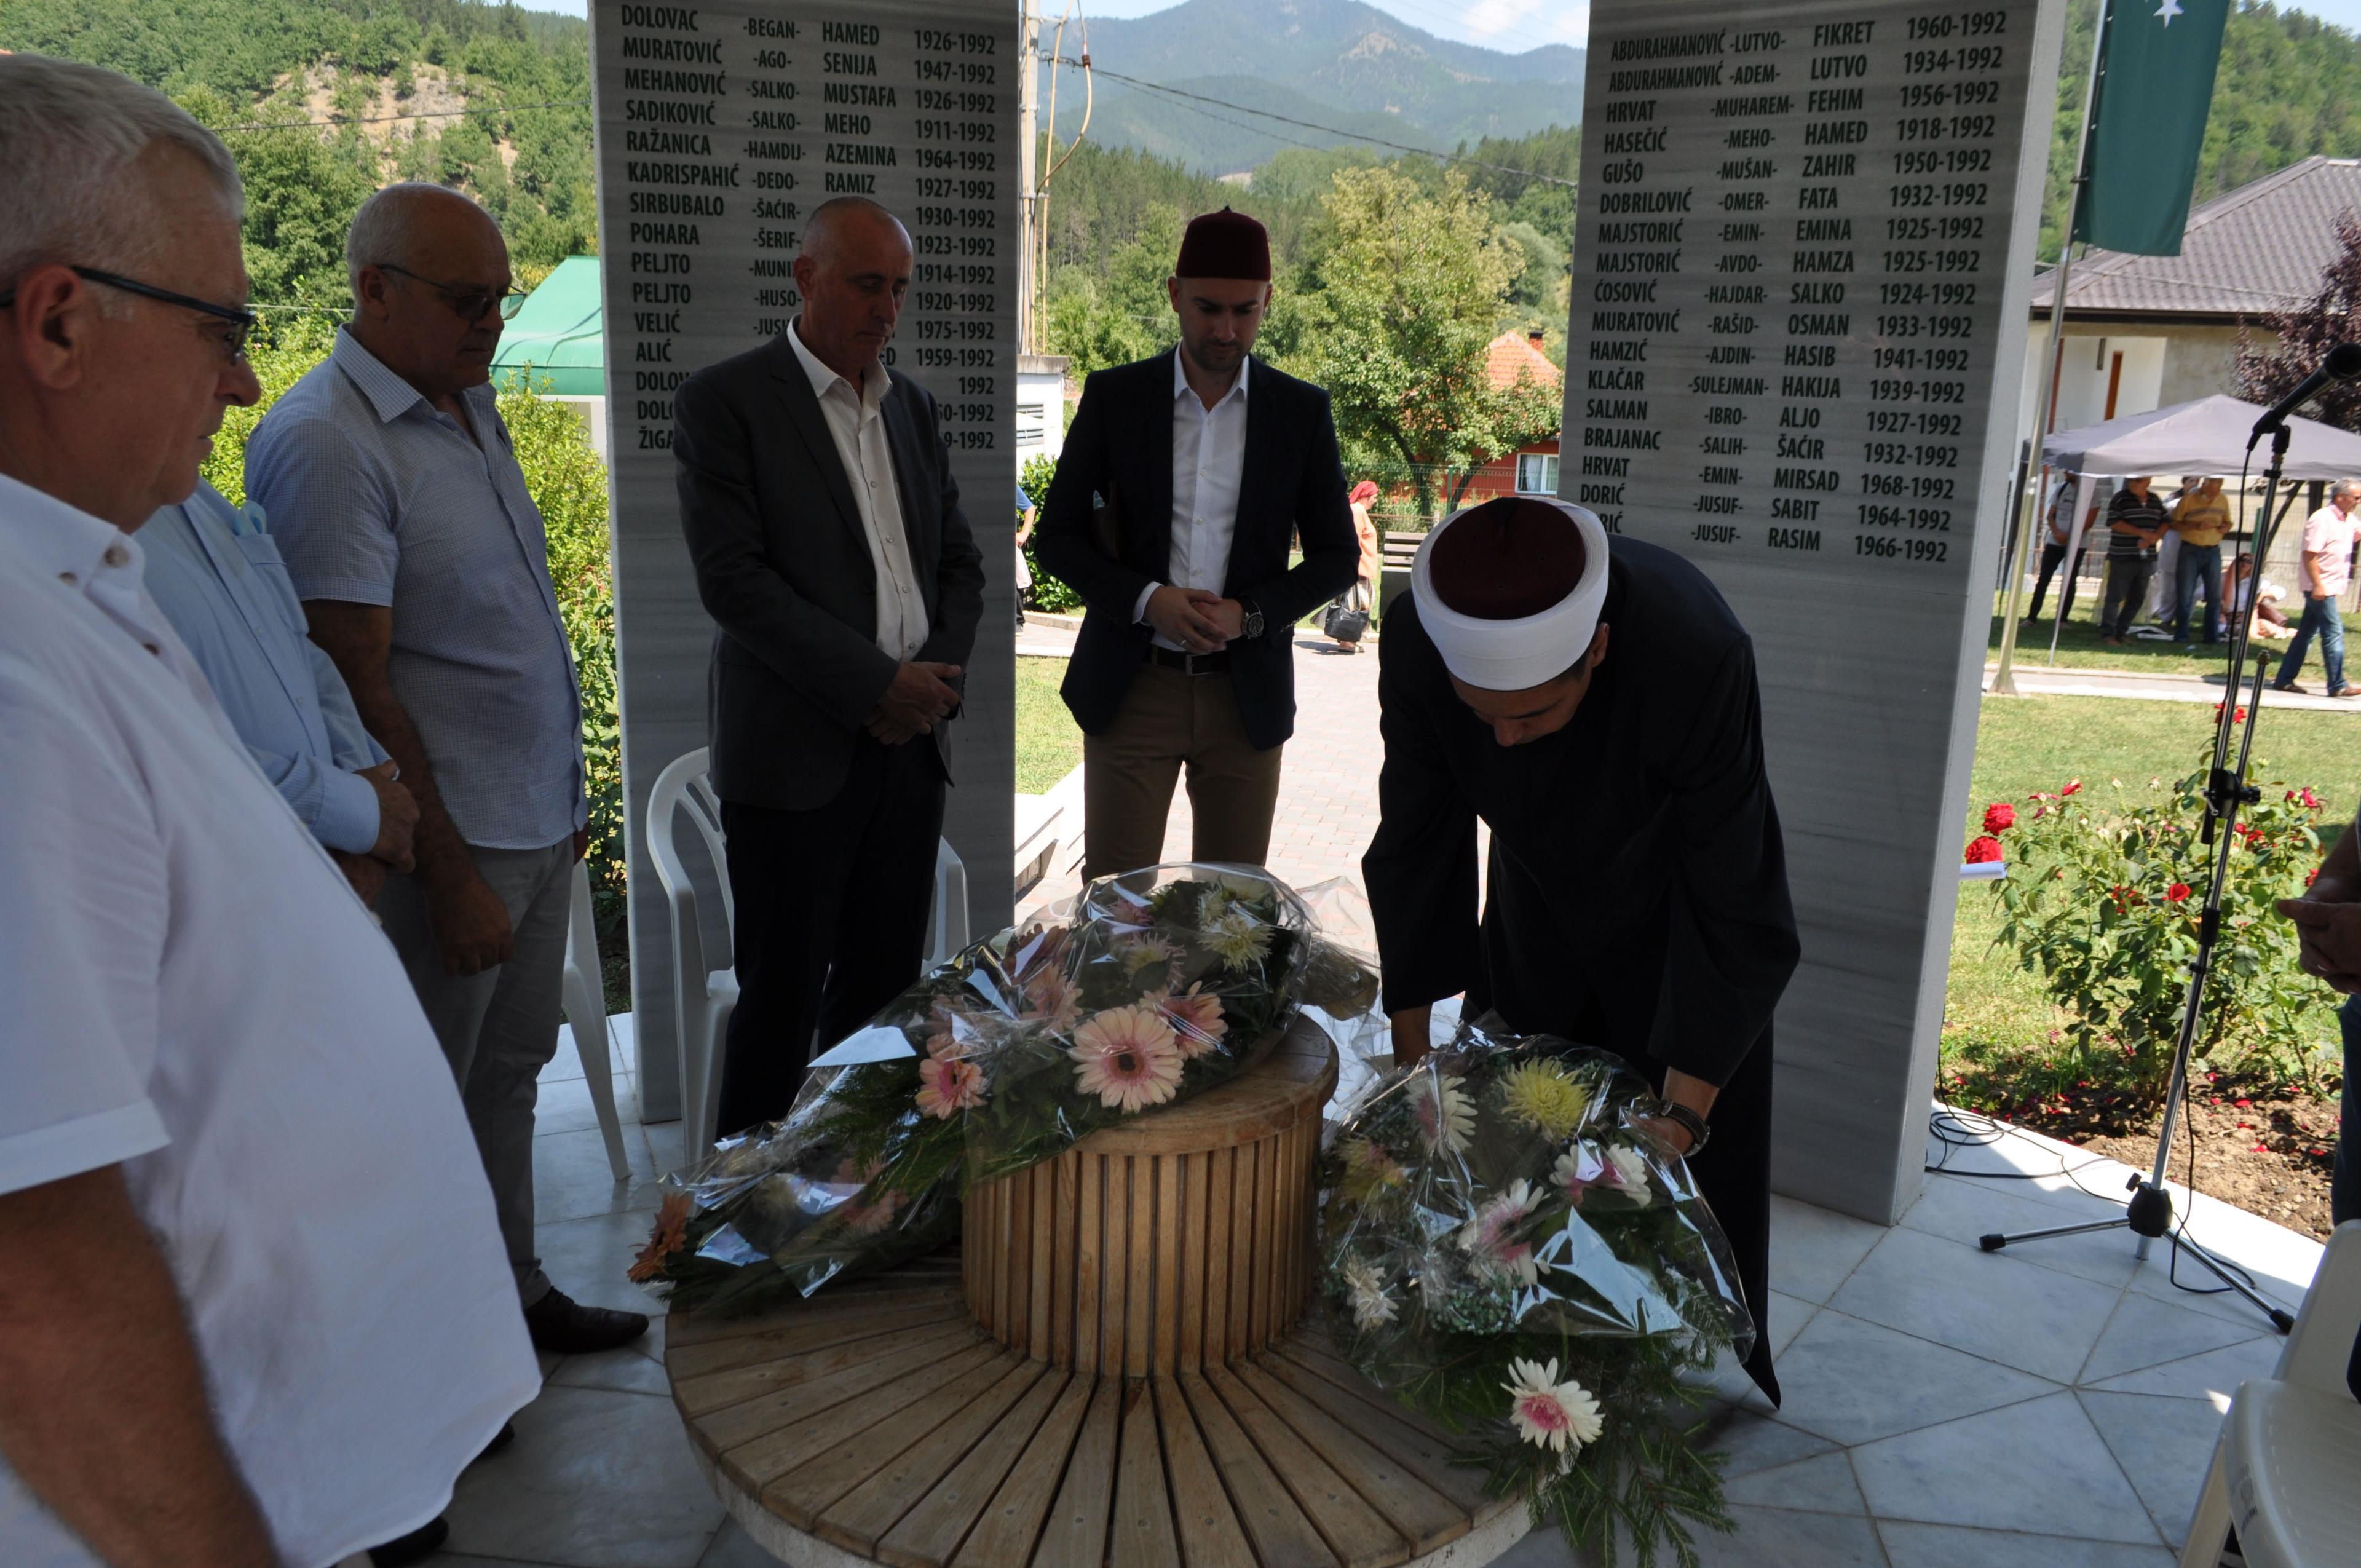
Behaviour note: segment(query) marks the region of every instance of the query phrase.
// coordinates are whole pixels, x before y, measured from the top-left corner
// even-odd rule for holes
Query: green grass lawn
[[[2073,613],[2059,633],[2057,666],[2116,670],[2159,674],[2217,674],[2223,670],[2226,647],[2129,639],[2119,648],[2101,643],[2096,622],[2099,594],[2088,590],[2078,596]],[[2020,665],[2042,668],[2048,663],[2057,586],[2054,582],[2040,621],[2021,621],[2015,657]],[[2298,684],[2308,684],[2314,691],[2323,689],[2324,674],[2316,641]],[[2001,643],[2004,620],[1997,594],[1990,627],[1987,649],[1995,659]],[[2361,617],[2346,616],[2347,645],[2361,655]],[[2270,648],[2274,669],[2286,643],[2257,644],[2256,649]],[[2021,615],[2029,605],[2029,598],[2020,602]],[[2290,613],[2300,613],[2300,603]]]
[[[1082,736],[1057,691],[1069,663],[1062,659],[1020,657],[1016,660],[1016,788],[1019,793],[1043,794],[1082,762]]]
[[[2037,696],[1985,698],[1982,704],[1969,813],[1961,827],[1961,845],[1975,834],[1984,806],[1996,800],[2021,803],[2035,790],[2055,791],[2070,779],[2082,779],[2087,792],[2145,792],[2152,778],[2169,784],[2193,771],[2211,740],[2213,713],[2204,706],[2095,697]],[[1993,947],[2004,914],[1992,883],[1970,883],[1960,889],[1946,1002],[1944,1045],[1947,1067],[2049,1055],[2048,1034],[2066,1021],[2036,978],[2019,968],[2013,953]],[[2255,776],[2268,786],[2308,784],[2328,803],[2322,819],[2330,823],[2353,812],[2361,768],[2361,730],[2343,713],[2267,709],[2257,730]],[[2323,987],[2313,1035],[2323,1047],[2337,1038],[2332,997]]]

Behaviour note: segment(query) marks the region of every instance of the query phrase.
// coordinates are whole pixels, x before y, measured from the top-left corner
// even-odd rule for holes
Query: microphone
[[[2286,418],[2331,380],[2348,380],[2361,375],[2361,344],[2344,343],[2330,350],[2320,366],[2291,391],[2270,409],[2252,427],[2248,450],[2266,434],[2283,426]]]

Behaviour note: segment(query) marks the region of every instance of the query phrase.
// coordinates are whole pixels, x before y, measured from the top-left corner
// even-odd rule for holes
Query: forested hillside
[[[567,255],[597,249],[586,22],[472,0],[0,0],[0,48],[50,53],[113,67],[168,92],[224,134],[239,159],[248,189],[248,262],[258,303],[282,305],[343,300],[342,234],[352,211],[368,192],[390,179],[428,179],[467,188],[501,220],[521,274],[536,276]]]
[[[269,305],[341,301],[340,235],[353,207],[375,185],[395,178],[434,179],[467,188],[501,218],[522,273],[530,279],[567,255],[597,249],[585,22],[484,0],[0,0],[0,48],[55,53],[115,67],[172,93],[231,139],[250,183],[249,258],[259,301]],[[1224,147],[1173,144],[1167,158],[1112,147],[1095,131],[1052,189],[1052,293],[1121,292],[1112,269],[1160,246],[1178,214],[1235,201],[1268,221],[1284,254],[1296,256],[1337,170],[1386,163],[1432,185],[1443,165],[1371,147],[1287,148],[1256,164],[1250,184],[1218,181],[1199,170],[1225,167]],[[2247,4],[2230,16],[2196,192],[2200,202],[2313,153],[2361,158],[2361,40],[2301,12]],[[1570,186],[1501,173],[1486,164],[1571,181],[1578,165],[1578,129],[1563,126],[1458,144],[1462,171],[1534,262],[1562,268],[1576,209]],[[1461,73],[1482,57],[1528,88],[1554,87],[1576,55],[1561,48],[1512,57],[1446,45],[1358,5],[1293,0],[1268,11],[1272,48],[1220,50],[1223,70],[1308,89],[1319,76],[1305,62],[1354,17],[1409,40]],[[2044,256],[2054,256],[2099,0],[2074,0],[2061,69]],[[1145,19],[1099,29],[1094,56],[1110,71],[1172,69],[1171,39]],[[1235,140],[1243,115],[1183,115],[1206,138]],[[1548,302],[1538,275],[1518,283],[1520,301],[1535,312]],[[1267,108],[1272,100],[1238,74],[1234,101]],[[1154,58],[1131,59],[1121,46],[1127,28]],[[1386,69],[1400,71],[1414,50],[1389,46]]]
[[[2200,203],[2310,156],[2361,157],[2361,38],[2300,11],[2263,4],[2244,5],[2229,16],[2192,200]],[[2040,254],[2054,258],[2081,120],[2100,0],[2074,0],[2058,85],[2058,109]]]

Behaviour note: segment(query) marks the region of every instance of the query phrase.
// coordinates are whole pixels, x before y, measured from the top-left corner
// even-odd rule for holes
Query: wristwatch
[[[1709,1129],[1705,1119],[1687,1106],[1667,1102],[1664,1106],[1664,1118],[1677,1124],[1689,1133],[1693,1142],[1686,1155],[1694,1156],[1705,1148],[1709,1137]]]
[[[1244,612],[1243,626],[1243,636],[1247,639],[1260,639],[1265,630],[1265,620],[1258,607],[1251,600],[1241,599],[1240,603]]]

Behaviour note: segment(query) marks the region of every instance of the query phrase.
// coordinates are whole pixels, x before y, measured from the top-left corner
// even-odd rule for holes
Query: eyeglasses
[[[251,310],[206,302],[100,269],[73,265],[69,269],[85,280],[203,313],[228,324],[213,334],[229,360],[236,362],[243,356],[247,343],[258,320]],[[15,302],[16,289],[13,285],[0,291],[0,309],[9,308]]]
[[[505,322],[516,317],[527,295],[521,291],[496,292],[472,288],[461,288],[438,282],[392,264],[377,263],[378,269],[420,282],[435,291],[453,312],[464,322],[471,325],[479,323],[486,314],[497,308],[500,319]]]

